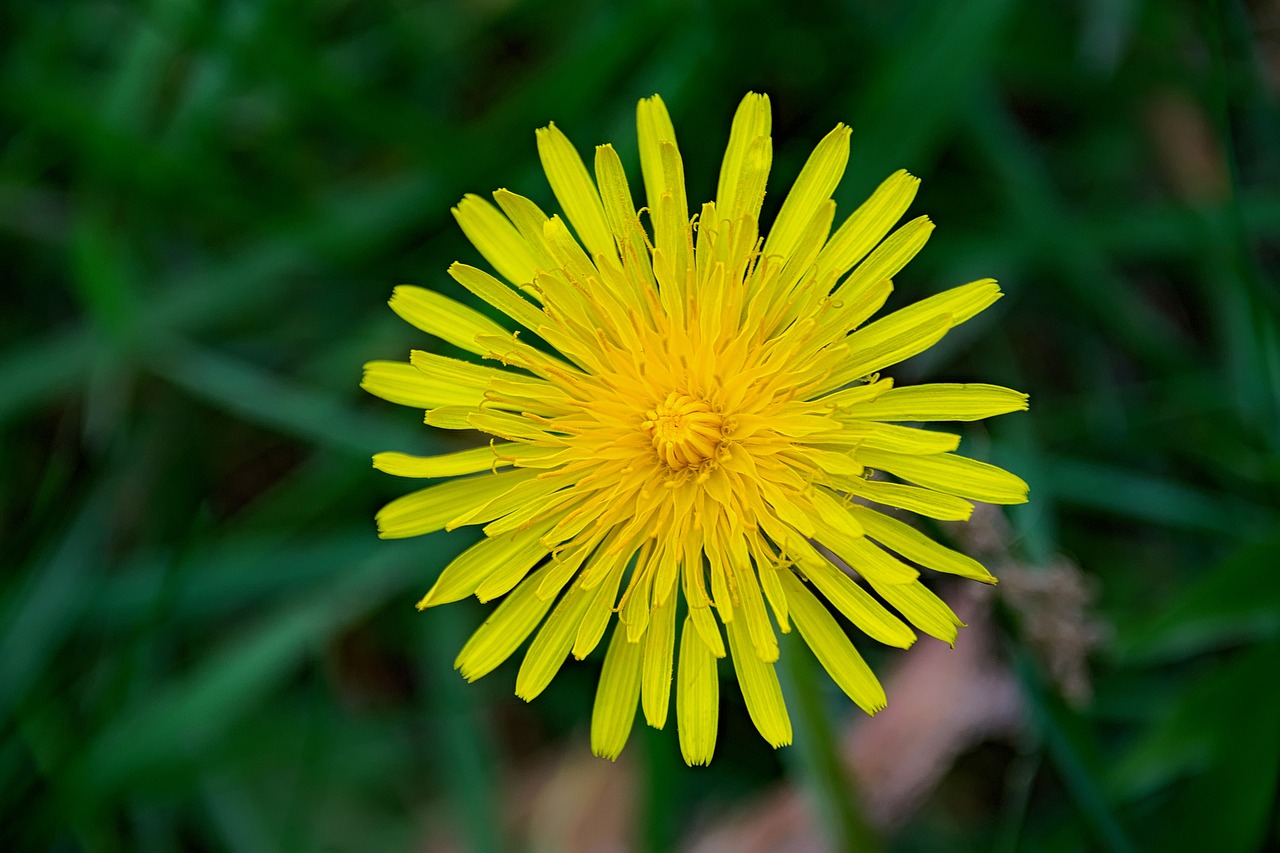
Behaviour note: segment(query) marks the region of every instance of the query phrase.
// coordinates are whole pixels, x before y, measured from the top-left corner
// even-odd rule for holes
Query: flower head
[[[961,620],[918,579],[918,566],[994,583],[986,569],[878,508],[895,508],[942,520],[968,519],[974,502],[1024,502],[1027,484],[999,468],[954,454],[960,436],[896,422],[965,421],[1026,409],[1026,395],[999,386],[940,384],[899,387],[878,372],[927,348],[1001,296],[995,281],[982,280],[940,293],[868,324],[892,290],[892,279],[923,246],[934,226],[923,216],[891,231],[914,197],[918,181],[904,171],[892,175],[832,233],[835,189],[849,157],[849,129],[838,125],[811,155],[765,237],[758,223],[771,157],[768,97],[749,93],[735,115],[715,199],[689,215],[676,133],[658,96],[638,104],[638,131],[648,226],[613,147],[596,148],[593,178],[571,143],[554,124],[537,132],[538,152],[566,220],[505,189],[494,193],[497,206],[469,195],[453,211],[465,234],[504,281],[460,262],[448,270],[455,281],[514,322],[515,331],[443,295],[415,287],[397,287],[389,305],[408,322],[487,361],[487,365],[414,350],[409,361],[366,364],[363,388],[390,401],[426,410],[426,423],[442,429],[477,430],[492,437],[486,446],[431,458],[380,452],[373,465],[393,475],[447,479],[393,501],[377,514],[380,535],[392,539],[481,524],[485,537],[450,563],[418,606],[424,608],[472,596],[501,602],[460,652],[456,665],[469,681],[491,672],[534,634],[517,675],[516,693],[529,701],[545,689],[569,655],[582,659],[599,645],[616,613],[593,712],[592,748],[610,759],[623,749],[639,703],[649,724],[661,728],[668,718],[673,679],[680,746],[689,764],[709,762],[716,742],[719,688],[716,659],[729,656],[753,723],[774,747],[789,743],[793,733],[775,670],[778,635],[794,626],[838,685],[869,714],[886,706],[885,693],[824,601],[871,638],[899,648],[913,644],[916,629],[952,644]]]

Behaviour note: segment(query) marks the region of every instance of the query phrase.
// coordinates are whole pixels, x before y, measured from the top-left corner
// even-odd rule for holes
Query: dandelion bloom
[[[638,137],[648,224],[636,206],[620,158],[609,144],[595,149],[594,179],[571,143],[554,124],[537,132],[537,149],[564,219],[505,189],[494,193],[497,206],[469,195],[453,211],[466,236],[505,282],[476,267],[455,262],[448,272],[458,283],[513,322],[516,332],[451,298],[417,287],[396,287],[389,305],[410,324],[488,362],[484,364],[413,350],[409,362],[371,362],[362,387],[388,401],[425,410],[427,425],[491,435],[488,445],[430,458],[379,452],[373,466],[400,477],[449,479],[394,500],[376,516],[381,537],[398,538],[481,524],[485,537],[447,565],[418,608],[475,597],[502,600],[461,650],[455,665],[469,681],[491,672],[533,635],[516,678],[516,694],[529,701],[545,689],[570,654],[581,660],[600,644],[616,612],[593,711],[592,749],[610,759],[620,754],[640,705],[650,726],[667,722],[673,682],[680,746],[689,764],[709,763],[716,743],[719,696],[717,659],[730,657],[749,715],[772,746],[789,744],[793,732],[776,672],[778,635],[795,627],[837,684],[869,714],[886,706],[885,693],[827,604],[873,640],[901,648],[913,644],[916,629],[952,644],[962,623],[918,578],[917,566],[994,583],[980,563],[940,545],[878,506],[949,521],[969,518],[973,501],[1008,504],[1026,501],[1027,484],[1001,469],[953,453],[960,436],[895,423],[974,420],[1027,408],[1025,394],[992,385],[931,384],[899,387],[878,372],[926,349],[1002,295],[994,280],[981,280],[937,294],[868,324],[892,290],[892,279],[923,246],[934,226],[922,215],[890,233],[914,197],[918,180],[900,170],[835,230],[833,193],[848,160],[850,129],[840,124],[820,142],[787,195],[766,237],[758,222],[772,155],[768,97],[749,93],[735,115],[714,201],[689,215],[682,162],[668,111],[657,96],[638,103]]]

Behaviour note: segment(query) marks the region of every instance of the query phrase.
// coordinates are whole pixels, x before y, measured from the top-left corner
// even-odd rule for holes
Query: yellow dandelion
[[[497,206],[470,194],[453,211],[465,234],[505,282],[473,266],[454,263],[449,275],[537,340],[429,289],[396,287],[389,305],[409,323],[483,359],[488,366],[414,350],[409,362],[371,362],[362,386],[380,398],[425,410],[427,425],[492,435],[489,445],[430,458],[379,452],[373,466],[400,477],[451,479],[395,499],[377,514],[380,536],[396,539],[481,524],[484,538],[447,565],[418,608],[464,599],[502,600],[461,650],[455,665],[469,681],[493,671],[533,635],[516,678],[515,694],[530,701],[547,687],[570,654],[581,660],[598,647],[616,613],[591,720],[593,750],[614,759],[627,741],[639,704],[650,726],[666,725],[673,686],[680,746],[688,764],[709,763],[716,744],[719,696],[718,659],[729,657],[752,720],[770,745],[788,745],[793,733],[777,675],[778,632],[796,628],[837,684],[868,714],[886,706],[885,693],[827,604],[871,639],[908,648],[918,630],[952,644],[962,623],[918,578],[917,566],[994,583],[983,566],[874,507],[891,507],[942,520],[967,520],[974,501],[1009,504],[1026,501],[1027,484],[1005,470],[955,454],[960,436],[895,423],[974,420],[1027,408],[1026,394],[988,384],[933,384],[899,387],[878,372],[921,352],[1002,295],[989,278],[949,290],[868,323],[892,291],[892,279],[924,245],[934,225],[923,215],[892,231],[915,195],[918,179],[900,170],[835,230],[833,193],[848,160],[850,129],[840,124],[818,143],[765,237],[758,222],[772,156],[768,97],[748,93],[735,115],[714,201],[689,215],[681,157],[667,109],[657,96],[639,102],[637,120],[646,209],[637,210],[620,158],[609,144],[596,148],[593,178],[568,138],[553,124],[537,132],[537,148],[564,219],[505,189],[494,193]]]

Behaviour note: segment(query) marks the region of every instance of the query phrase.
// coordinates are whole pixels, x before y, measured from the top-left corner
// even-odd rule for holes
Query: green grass
[[[854,128],[853,160],[836,200],[845,213],[890,171],[905,166],[925,181],[914,208],[939,223],[932,245],[898,278],[895,305],[983,275],[999,277],[1008,297],[899,376],[1004,383],[1032,393],[1032,412],[968,431],[965,446],[1025,475],[1033,502],[1012,512],[1014,555],[1035,567],[1065,554],[1098,584],[1096,615],[1112,628],[1091,659],[1095,698],[1082,708],[1061,700],[1020,614],[1003,604],[1001,666],[1018,680],[1029,726],[1016,744],[982,744],[947,773],[946,786],[998,792],[986,802],[929,796],[909,822],[874,840],[834,746],[854,711],[800,648],[785,653],[798,745],[779,757],[754,734],[735,688],[726,680],[717,762],[700,771],[681,764],[673,732],[635,732],[626,753],[638,848],[667,849],[779,783],[797,785],[822,821],[822,836],[861,849],[1251,849],[1278,843],[1280,601],[1280,117],[1274,72],[1275,38],[1244,2],[913,3],[427,2],[316,0],[102,2],[10,4],[0,15],[0,238],[7,308],[0,316],[0,789],[0,824],[16,850],[408,850],[444,838],[476,851],[518,848],[516,789],[547,762],[584,758],[598,658],[570,668],[531,706],[511,696],[513,665],[467,686],[450,664],[486,609],[473,603],[420,615],[411,606],[470,534],[379,542],[371,514],[403,486],[369,469],[372,452],[451,450],[459,439],[422,429],[418,415],[365,397],[357,388],[363,360],[400,357],[425,341],[384,307],[394,284],[421,283],[475,304],[443,272],[452,260],[479,262],[448,213],[461,194],[505,186],[549,205],[532,131],[553,119],[582,149],[609,140],[635,170],[634,101],[657,90],[671,107],[695,200],[711,194],[731,114],[744,90],[767,91],[776,111],[769,215],[812,146],[838,120]],[[871,662],[885,673],[901,656],[875,652]]]

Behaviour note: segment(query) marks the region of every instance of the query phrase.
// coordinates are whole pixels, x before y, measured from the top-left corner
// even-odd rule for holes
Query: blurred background
[[[0,8],[0,436],[0,817],[5,849],[74,851],[665,850],[1251,850],[1280,847],[1280,334],[1280,5],[1272,0],[1161,0],[816,2],[249,0],[49,1]],[[718,754],[709,770],[684,767],[674,732],[638,727],[616,765],[590,757],[587,733],[600,656],[569,666],[531,706],[511,695],[519,658],[472,686],[451,669],[454,655],[488,609],[472,601],[418,615],[411,606],[475,531],[382,543],[371,516],[410,485],[371,470],[372,452],[456,450],[475,437],[427,432],[417,414],[358,391],[361,363],[435,345],[385,308],[392,286],[412,282],[470,301],[443,272],[453,259],[481,263],[448,212],[462,194],[508,187],[551,207],[532,132],[554,119],[583,151],[612,140],[636,177],[635,100],[659,91],[673,113],[694,202],[711,198],[734,107],[748,88],[771,95],[776,143],[767,218],[819,138],[840,120],[853,126],[853,160],[836,199],[846,215],[884,176],[903,166],[924,180],[911,214],[930,213],[939,227],[927,250],[899,277],[893,306],[986,275],[998,277],[1009,296],[895,376],[999,383],[1031,392],[1033,411],[968,428],[962,449],[1020,472],[1033,486],[1030,504],[930,531],[984,561],[1003,579],[997,590],[940,582],[936,588],[970,622],[955,651],[926,638],[906,653],[855,640],[888,686],[890,709],[867,720],[791,642],[781,665],[798,744],[775,753],[754,732],[736,688],[725,682]]]

